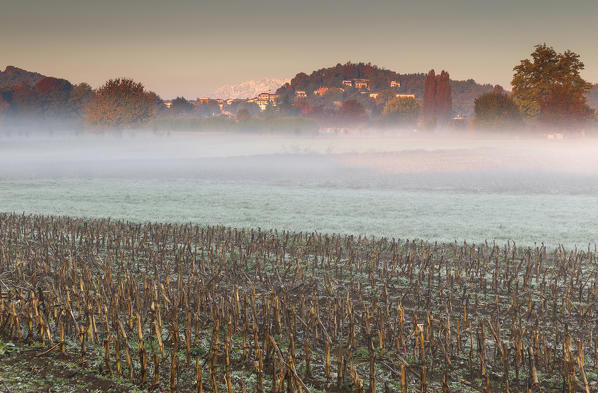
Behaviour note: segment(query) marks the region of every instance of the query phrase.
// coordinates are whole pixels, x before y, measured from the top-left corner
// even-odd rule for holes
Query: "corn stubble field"
[[[0,356],[0,365],[31,351],[44,362],[67,357],[83,370],[91,370],[104,378],[122,381],[120,391],[219,392],[589,392],[598,390],[598,341],[593,332],[598,324],[596,302],[598,287],[598,254],[595,249],[582,250],[519,248],[514,245],[435,243],[320,234],[235,229],[191,225],[126,223],[122,221],[0,214],[0,335],[2,342],[14,344],[17,350]],[[18,391],[17,387],[3,381],[0,391]]]

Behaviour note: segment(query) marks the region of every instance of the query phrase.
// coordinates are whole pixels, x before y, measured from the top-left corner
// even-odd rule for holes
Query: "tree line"
[[[213,100],[201,105],[194,105],[181,96],[173,100],[167,111],[160,97],[138,82],[125,78],[111,79],[94,91],[86,82],[75,85],[64,79],[48,77],[7,67],[5,73],[9,78],[22,77],[25,81],[0,89],[0,119],[30,119],[113,128],[133,127],[146,124],[159,118],[165,125],[163,118],[174,118],[173,124],[181,117],[198,117],[226,115],[236,122],[245,122],[253,118],[265,120],[276,118],[304,118],[317,123],[322,127],[381,127],[385,126],[426,129],[456,125],[454,115],[460,115],[461,106],[455,104],[455,96],[462,94],[463,87],[450,79],[449,73],[443,70],[438,76],[433,69],[419,79],[423,84],[423,93],[408,94],[415,89],[411,84],[412,78],[368,64],[344,64],[318,70],[309,75],[300,73],[277,91],[280,96],[276,104],[272,103],[262,112],[253,102],[236,102],[225,107]],[[560,131],[582,130],[595,123],[597,116],[586,100],[593,86],[580,76],[584,66],[579,55],[569,50],[559,53],[546,44],[536,45],[530,59],[524,59],[513,68],[512,92],[507,92],[498,85],[473,98],[474,116],[471,126],[476,129],[552,129]],[[365,79],[370,86],[365,91],[354,86],[346,86],[344,82]],[[298,96],[298,92],[309,93],[304,97]]]
[[[162,102],[158,95],[145,89],[143,85],[130,79],[123,78],[111,79],[98,89],[94,90],[86,82],[75,85],[66,80],[52,77],[44,77],[33,85],[22,83],[0,89],[0,119],[15,120],[38,120],[74,124],[86,123],[92,125],[114,127],[131,126],[143,124],[150,120],[158,110]]]
[[[474,103],[475,118],[474,122],[475,128],[498,129],[519,128],[526,126],[533,128],[550,129],[562,131],[570,131],[582,129],[596,119],[596,111],[588,105],[586,96],[590,91],[592,84],[583,79],[580,73],[585,67],[579,55],[569,50],[559,53],[546,44],[536,45],[530,59],[524,59],[513,69],[512,92],[507,94],[499,85],[492,92],[479,96]]]

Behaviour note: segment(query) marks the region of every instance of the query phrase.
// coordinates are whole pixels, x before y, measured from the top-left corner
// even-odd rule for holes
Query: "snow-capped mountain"
[[[265,78],[261,80],[251,80],[232,85],[226,85],[217,89],[212,93],[212,97],[217,98],[252,98],[263,92],[274,92],[285,83],[290,81],[290,79]]]

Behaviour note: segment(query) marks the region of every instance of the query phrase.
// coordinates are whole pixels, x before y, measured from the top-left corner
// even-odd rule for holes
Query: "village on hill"
[[[244,104],[248,105],[253,104],[260,113],[269,110],[277,109],[280,99],[280,94],[270,91],[260,93],[255,97],[246,99],[238,98],[216,98],[204,97],[186,101],[203,114],[214,116],[218,115],[235,116],[234,108],[239,105]],[[324,98],[328,94],[343,93],[350,88],[358,91],[361,96],[373,102],[383,93],[388,92],[385,90],[372,91],[369,87],[369,80],[364,78],[344,79],[342,83],[344,87],[340,88],[331,87],[331,88],[323,86],[309,93],[304,90],[299,90],[295,91],[292,102],[295,104],[310,98]],[[392,80],[388,87],[396,97],[417,99],[415,94],[404,94],[396,92],[401,86],[400,82]],[[167,109],[171,109],[173,104],[173,100],[166,100],[162,103]],[[335,100],[331,102],[333,106],[339,107],[343,104],[341,100]],[[206,112],[205,108],[209,108]]]

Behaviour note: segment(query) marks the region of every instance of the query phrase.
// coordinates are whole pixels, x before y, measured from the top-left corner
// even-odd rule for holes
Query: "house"
[[[320,88],[314,91],[314,95],[324,96],[328,91],[330,89],[327,87],[320,87]]]
[[[353,80],[354,84],[354,87],[357,89],[369,89],[369,80],[367,79],[363,79],[359,78]]]
[[[260,110],[261,111],[262,111],[266,110],[268,106],[272,106],[275,107],[277,106],[277,102],[280,96],[279,94],[265,93],[261,93],[254,99]]]
[[[269,101],[267,100],[259,100],[259,99],[255,101],[255,102],[259,108],[262,112],[267,109],[268,105],[269,105]]]
[[[260,93],[257,98],[257,100],[261,101],[265,101],[269,102],[273,104],[276,104],[280,96],[279,94],[265,93]]]
[[[451,119],[449,123],[453,128],[458,129],[466,129],[468,125],[468,119],[459,114]]]
[[[394,81],[394,80],[390,82],[390,87],[393,88],[399,88],[401,85],[402,84],[398,81]]]
[[[307,96],[306,92],[301,90],[297,90],[295,94],[296,98],[306,98]]]

